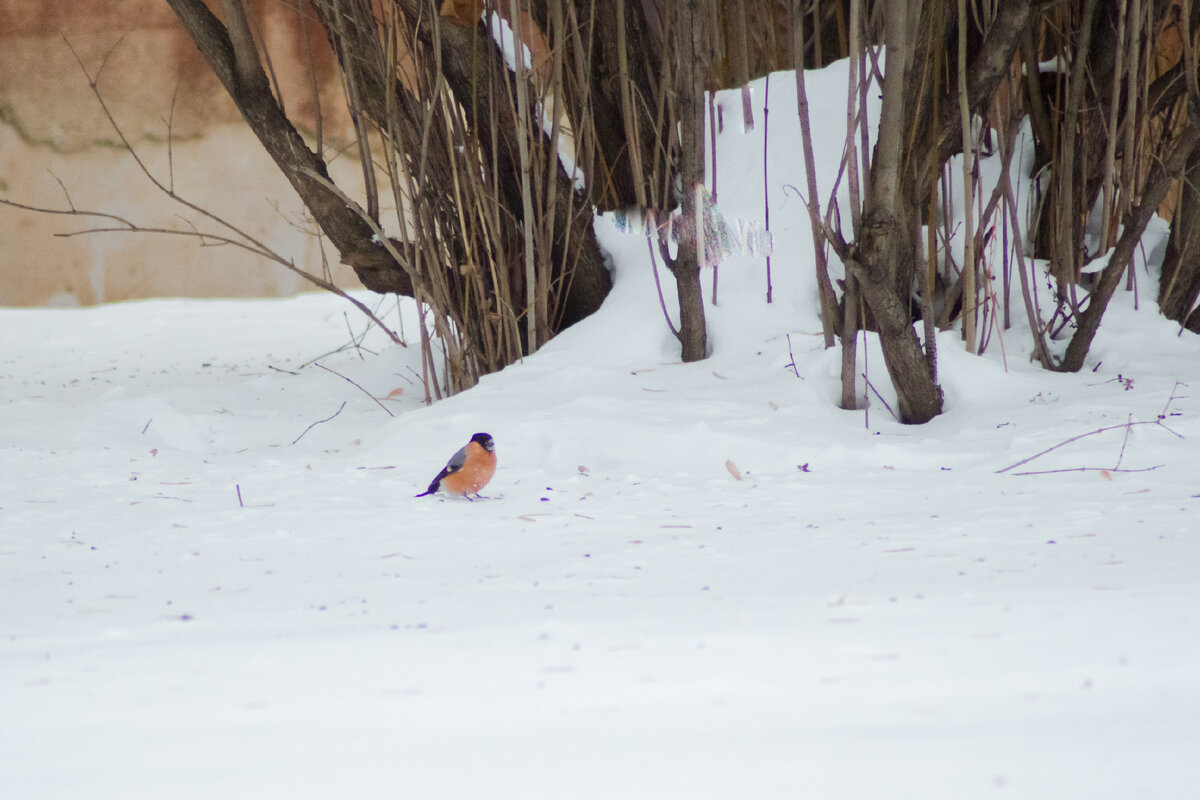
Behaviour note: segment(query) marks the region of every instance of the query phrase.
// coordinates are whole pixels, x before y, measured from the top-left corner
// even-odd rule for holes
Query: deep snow
[[[721,264],[708,361],[683,366],[658,307],[643,240],[597,223],[615,261],[616,287],[601,312],[470,391],[425,408],[413,379],[418,347],[386,348],[378,333],[347,349],[353,309],[330,295],[278,301],[151,301],[85,310],[0,310],[0,710],[0,787],[5,798],[922,798],[1181,798],[1196,789],[1200,746],[1199,342],[1156,315],[1144,263],[1139,311],[1121,294],[1104,322],[1086,372],[1062,376],[1033,367],[1018,325],[981,357],[967,356],[953,331],[938,337],[946,413],[923,427],[899,426],[875,397],[868,413],[837,409],[839,353],[821,349],[806,217],[789,185],[802,186],[790,82],[777,74],[770,95],[774,304],[766,306],[763,259],[746,256]],[[752,134],[729,127],[718,143],[718,201],[727,217],[761,221],[761,123]],[[501,467],[481,502],[413,497],[476,430],[495,435]],[[837,68],[809,77],[818,119],[842,119]],[[998,471],[1074,436],[1165,413],[1164,426],[1144,425],[1085,437],[1003,474]],[[863,346],[872,383],[892,402],[878,346]],[[362,385],[394,414],[336,375],[304,364],[326,353],[320,362]],[[842,132],[826,131],[820,146],[836,160]]]

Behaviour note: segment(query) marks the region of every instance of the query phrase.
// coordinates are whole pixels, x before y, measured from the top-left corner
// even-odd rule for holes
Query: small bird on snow
[[[496,462],[493,439],[488,433],[476,433],[467,444],[453,455],[442,470],[433,480],[426,491],[416,496],[421,497],[435,493],[440,489],[448,494],[459,495],[471,500],[471,496],[480,497],[478,493],[490,480],[495,472]]]

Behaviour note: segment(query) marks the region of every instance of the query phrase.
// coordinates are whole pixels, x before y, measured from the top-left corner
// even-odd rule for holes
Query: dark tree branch
[[[700,199],[704,180],[704,93],[703,78],[698,60],[702,52],[702,19],[698,11],[698,0],[682,0],[678,11],[676,36],[679,65],[676,102],[680,129],[680,176],[682,187],[682,204],[683,229],[678,239],[677,257],[670,266],[676,280],[680,317],[679,337],[682,347],[682,359],[685,363],[707,358],[707,338],[704,307],[700,281],[700,266],[703,261],[704,224]]]
[[[1036,15],[1049,4],[1035,0],[1007,0],[1001,4],[996,19],[986,32],[982,43],[967,67],[967,93],[970,107],[977,111],[986,110],[991,97],[1010,66],[1016,49]],[[916,196],[924,198],[936,182],[942,164],[962,150],[962,130],[957,105],[948,101],[941,104],[943,110],[942,119],[938,121],[938,147],[930,151],[916,187]]]
[[[419,44],[440,53],[442,72],[478,142],[489,142],[496,136],[499,142],[498,155],[501,160],[500,181],[508,209],[521,210],[519,147],[514,125],[499,124],[506,116],[495,111],[487,77],[489,71],[511,81],[513,76],[504,63],[499,49],[482,21],[472,26],[442,25],[436,28],[429,20],[429,9],[426,0],[395,0],[410,20],[419,20],[416,31]],[[561,326],[572,324],[597,310],[611,287],[611,280],[592,229],[592,207],[583,199],[556,156],[549,168],[553,170],[558,201],[549,209],[554,215],[555,242],[552,256],[557,280],[566,283]],[[530,129],[537,131],[542,129],[540,118]]]
[[[593,163],[583,164],[591,200],[601,210],[623,209],[638,203],[638,182],[642,182],[643,193],[651,197],[657,184],[649,169],[657,149],[660,153],[666,148],[666,137],[654,126],[655,87],[664,56],[663,25],[655,3],[623,0],[623,14],[616,13],[617,0],[612,0],[610,9],[599,3],[596,14],[579,30],[589,37],[573,50],[576,72],[581,81],[564,81],[565,108],[576,131],[593,130],[595,153]],[[548,30],[550,0],[530,0],[530,11],[542,30]],[[633,119],[624,119],[621,80],[628,80],[634,109]],[[620,54],[622,40],[629,57],[622,72]],[[643,174],[637,174],[632,149],[636,147]],[[674,198],[660,198],[659,206],[674,207]],[[629,140],[627,124],[637,130],[637,142]]]
[[[1200,119],[1195,108],[1189,108],[1189,122],[1187,128],[1177,138],[1164,158],[1152,167],[1139,203],[1127,212],[1123,221],[1123,232],[1089,297],[1086,307],[1080,316],[1077,329],[1070,342],[1059,369],[1064,372],[1074,372],[1081,369],[1106,308],[1122,279],[1149,220],[1156,211],[1171,184],[1183,174],[1189,157],[1200,141]]]
[[[256,82],[260,68],[260,63],[257,48],[242,0],[221,0],[221,8],[226,24],[234,54],[236,71],[241,80],[249,84]]]
[[[1184,70],[1185,62],[1181,57],[1174,65],[1159,75],[1150,85],[1147,91],[1149,111],[1150,116],[1157,116],[1170,110],[1178,100],[1187,90],[1187,78]],[[1190,27],[1189,36],[1194,37],[1200,25],[1200,14],[1193,13],[1189,18]],[[1157,0],[1154,19],[1159,21],[1167,9],[1165,0]]]
[[[180,21],[264,147],[294,188],[320,227],[340,253],[343,262],[353,267],[365,286],[377,292],[393,292],[410,296],[415,292],[409,274],[380,243],[372,240],[372,232],[362,219],[317,181],[307,176],[309,171],[328,177],[327,167],[323,159],[311,150],[281,108],[258,58],[240,0],[221,0],[233,19],[238,43],[236,47],[227,27],[199,0],[167,0]]]
[[[922,424],[942,412],[942,394],[914,331],[909,303],[909,288],[915,267],[916,222],[910,201],[911,153],[903,136],[882,136],[871,167],[858,241],[846,248],[841,236],[830,235],[831,244],[841,257],[875,318],[886,367],[898,395],[899,419],[906,424]],[[881,130],[898,131],[906,129],[906,94],[913,83],[915,42],[919,14],[903,0],[888,0],[885,32],[888,44],[882,90],[883,100],[879,122]]]

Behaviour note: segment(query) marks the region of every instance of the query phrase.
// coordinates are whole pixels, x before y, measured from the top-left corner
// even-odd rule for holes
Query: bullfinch
[[[448,494],[459,495],[471,499],[470,495],[479,496],[478,492],[489,482],[495,472],[496,462],[493,437],[486,433],[476,433],[467,444],[456,452],[430,484],[427,490],[416,497],[422,497],[435,493],[440,489]]]

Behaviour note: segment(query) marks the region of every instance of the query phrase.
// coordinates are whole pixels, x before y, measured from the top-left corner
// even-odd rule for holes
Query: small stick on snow
[[[1088,437],[1119,429],[1126,429],[1128,438],[1128,430],[1134,426],[1149,425],[1160,427],[1179,438],[1186,438],[1172,430],[1162,423],[1161,418],[1151,421],[1128,422],[1123,424],[1104,427],[1069,438],[1040,452],[997,471],[997,473],[1003,473],[1025,464],[1064,446]],[[1138,471],[1112,468],[1104,468],[1110,471]],[[1079,471],[1085,468],[1075,468],[1068,470],[1055,470],[1058,471]],[[1035,474],[1037,473],[1015,473],[1023,475]],[[1122,455],[1124,448],[1124,442],[1122,448]]]
[[[1127,418],[1127,423],[1125,427],[1125,432],[1114,470],[1118,472],[1122,462],[1126,447],[1130,437],[1132,421],[1132,414],[1129,414]]]
[[[340,414],[346,405],[346,401],[343,401],[337,412],[336,412],[328,418],[316,421],[309,425],[291,444],[295,444],[314,427],[319,424],[330,421]]]
[[[1186,387],[1185,383],[1176,381],[1170,395],[1165,403],[1162,411],[1155,420],[1134,422],[1130,420],[1124,424],[1104,427],[1070,438],[1036,454],[997,471],[997,473],[1003,473],[1022,465],[1050,452],[1080,439],[1114,430],[1124,428],[1126,432],[1117,462],[1117,468],[1108,469],[1109,472],[1140,471],[1148,471],[1159,467],[1152,467],[1145,470],[1123,470],[1119,468],[1130,433],[1132,427],[1140,425],[1154,425],[1181,439],[1186,439],[1183,435],[1173,430],[1162,422],[1171,414],[1170,407],[1178,397],[1176,393],[1181,386]],[[1050,472],[1065,471],[1082,471],[1086,469],[1103,469],[1101,468],[1077,468],[1066,470],[1054,470]],[[1043,474],[1034,472],[1014,473],[1020,475]]]
[[[1104,473],[1126,473],[1147,472],[1156,470],[1164,466],[1160,464],[1151,467],[1134,469],[1104,468],[1094,467],[1078,467],[1036,471],[1030,471],[1015,473],[1011,473],[1015,476],[1025,476],[1075,472],[1079,472],[1096,471]]]

